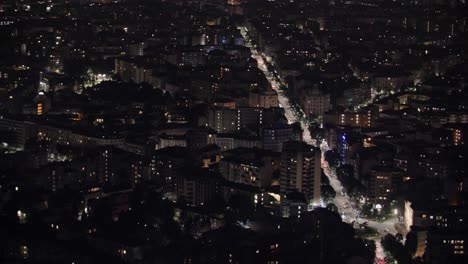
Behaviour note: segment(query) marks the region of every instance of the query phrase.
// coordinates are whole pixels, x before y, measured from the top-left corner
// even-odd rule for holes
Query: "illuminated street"
[[[326,176],[329,178],[330,184],[336,193],[334,203],[337,207],[340,214],[344,222],[351,223],[356,220],[356,224],[367,222],[369,227],[376,229],[379,233],[379,235],[373,238],[376,244],[376,262],[380,263],[384,263],[385,254],[381,246],[380,240],[386,233],[396,234],[395,224],[397,219],[394,217],[382,222],[375,221],[360,217],[359,217],[349,198],[345,195],[343,195],[343,187],[330,168],[324,158],[324,154],[328,149],[326,142],[323,142],[320,147],[322,152],[322,168]],[[295,113],[283,91],[279,88],[285,85],[279,81],[279,78],[275,78],[272,73],[267,68],[265,56],[254,48],[247,33],[246,28],[240,27],[241,33],[246,41],[246,46],[250,48],[252,53],[252,57],[257,60],[258,67],[265,75],[273,88],[278,94],[278,98],[280,105],[285,111],[285,115],[289,123],[293,123],[300,120],[301,126],[303,130],[303,138],[306,143],[315,145],[311,138],[309,127],[298,114],[303,115],[303,113]]]
[[[411,1],[203,0],[199,1],[131,0],[2,0],[0,4],[0,229],[5,250],[0,253],[0,263],[227,263],[468,264],[468,175],[465,168],[468,163],[468,15],[466,1]]]
[[[284,108],[285,112],[285,116],[290,124],[296,122],[300,122],[303,133],[303,140],[309,144],[313,144],[310,133],[308,125],[304,121],[302,117],[298,117],[299,114],[303,116],[303,113],[295,113],[293,109],[290,104],[289,100],[284,93],[280,88],[282,86],[286,86],[268,70],[267,67],[265,56],[258,51],[253,47],[251,43],[245,27],[239,27],[242,35],[246,41],[246,46],[250,48],[252,53],[252,57],[257,60],[258,67],[265,75],[267,79],[270,83],[272,88],[276,91],[278,95],[278,99],[280,107]]]

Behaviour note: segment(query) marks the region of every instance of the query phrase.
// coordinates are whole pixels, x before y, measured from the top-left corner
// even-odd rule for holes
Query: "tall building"
[[[42,91],[38,93],[38,94],[34,99],[34,101],[36,105],[36,113],[37,115],[41,115],[45,114],[49,111],[51,103],[50,101],[44,93]]]
[[[129,55],[132,56],[142,56],[144,55],[145,43],[143,42],[136,42],[138,43],[133,43],[129,45]]]
[[[403,177],[401,171],[398,169],[389,168],[385,167],[375,167],[372,171],[371,169],[368,185],[368,196],[369,200],[375,203],[381,204],[385,204],[391,201],[392,197],[399,188],[403,181]]]
[[[262,108],[258,107],[245,107],[241,108],[238,108],[237,111],[238,129],[240,129],[244,127],[257,126],[261,127],[261,126],[265,124],[264,116],[266,111]]]
[[[183,203],[189,206],[202,206],[207,204],[215,199],[217,191],[217,187],[219,179],[218,175],[207,169],[203,169],[199,170],[190,168],[185,172],[180,174],[177,178],[177,184],[176,189],[177,199]]]
[[[220,163],[219,167],[222,177],[231,182],[264,188],[267,188],[271,186],[271,180],[273,172],[273,166],[272,153],[260,149],[240,148],[223,152],[223,158]]]
[[[226,108],[213,108],[208,111],[208,121],[207,125],[212,128],[219,133],[232,133],[237,131],[238,119],[237,111],[232,109]]]
[[[322,92],[316,87],[312,88],[314,89],[306,90],[302,95],[300,99],[300,103],[304,110],[307,115],[322,115],[326,112],[331,108],[330,99],[330,95]]]
[[[99,150],[99,154],[97,158],[97,172],[98,182],[101,184],[108,183],[112,183],[114,180],[114,172],[112,169],[112,150],[109,148],[103,148]]]
[[[263,128],[261,132],[262,140],[262,148],[268,150],[280,152],[283,146],[283,143],[289,141],[293,140],[297,140],[302,141],[302,131],[301,127],[296,124],[281,124],[277,123],[279,124],[274,124],[270,126]]]
[[[452,205],[448,205],[446,200],[440,200],[422,199],[417,197],[412,201],[405,201],[404,218],[404,226],[406,230],[413,233],[416,237],[417,242],[415,256],[424,258],[424,263],[466,263],[468,255],[466,250],[468,232],[465,222],[468,216],[468,211],[466,206]]]
[[[249,106],[252,107],[260,107],[265,108],[278,107],[278,97],[277,93],[273,90],[267,90],[265,91],[251,91],[249,94]]]
[[[23,148],[26,141],[34,135],[33,124],[28,122],[14,120],[12,119],[8,119],[0,115],[0,136],[1,140],[0,141],[6,143],[11,146],[18,148]]]
[[[187,153],[187,148],[178,146],[169,147],[157,150],[151,154],[149,165],[151,172],[149,180],[158,184],[162,187],[162,191],[166,194],[170,193],[174,193],[176,190],[177,179],[180,175],[180,170],[184,167]]]
[[[321,162],[321,153],[319,149],[300,141],[290,141],[284,143],[282,151],[280,173],[280,187],[281,201],[282,205],[288,204],[287,197],[287,193],[298,192],[303,193],[308,203],[309,207],[320,202],[320,193],[321,171],[320,160]]]
[[[364,128],[365,127],[371,127],[375,126],[378,116],[378,115],[374,113],[370,110],[366,111],[352,112],[327,112],[324,116],[324,124],[327,125],[343,126],[360,127]]]

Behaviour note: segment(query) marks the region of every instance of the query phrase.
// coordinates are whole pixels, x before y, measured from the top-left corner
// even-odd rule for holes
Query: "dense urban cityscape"
[[[0,9],[0,263],[236,263],[457,264],[468,263],[468,165],[468,72],[468,2],[462,0],[73,0],[1,0]]]

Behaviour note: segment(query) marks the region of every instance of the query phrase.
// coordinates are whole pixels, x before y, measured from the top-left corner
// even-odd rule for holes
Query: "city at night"
[[[349,264],[468,264],[468,245],[468,140],[468,71],[468,2],[464,0],[0,0],[0,263],[13,264]]]

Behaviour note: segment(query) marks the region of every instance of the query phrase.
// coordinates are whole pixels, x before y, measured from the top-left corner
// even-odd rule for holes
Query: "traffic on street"
[[[395,228],[397,221],[396,217],[389,218],[382,222],[367,219],[359,215],[358,209],[350,200],[337,177],[324,158],[324,153],[329,150],[328,144],[324,141],[319,145],[322,152],[322,158],[321,165],[325,175],[329,178],[330,184],[336,193],[334,202],[343,221],[354,225],[355,228],[360,228],[359,224],[363,224],[378,231],[378,235],[372,237],[376,245],[376,258],[375,262],[381,264],[385,263],[385,254],[380,241],[382,237],[389,233],[394,235],[398,233]],[[303,133],[303,139],[307,144],[318,145],[311,137],[309,127],[305,121],[305,115],[302,110],[296,111],[291,105],[290,100],[286,95],[284,89],[285,85],[276,71],[273,67],[268,67],[273,65],[267,62],[266,55],[254,47],[248,34],[248,30],[244,27],[239,27],[241,33],[246,41],[246,46],[251,49],[252,56],[257,62],[258,67],[265,75],[271,85],[272,89],[276,91],[278,95],[279,106],[285,110],[285,115],[289,123],[300,122]]]

